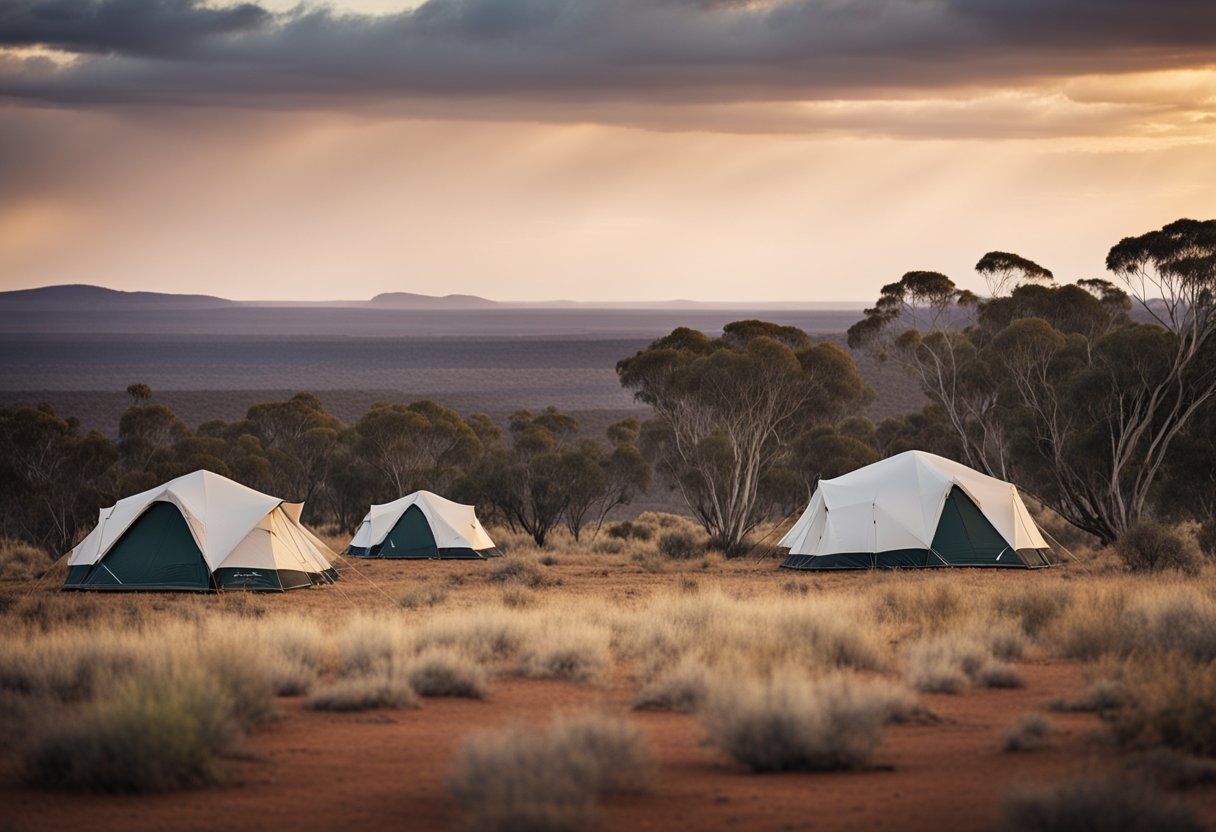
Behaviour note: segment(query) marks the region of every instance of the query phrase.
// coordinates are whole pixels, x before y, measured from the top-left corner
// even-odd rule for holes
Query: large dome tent
[[[474,507],[454,502],[428,491],[418,491],[391,502],[372,506],[350,542],[348,552],[351,556],[411,559],[441,558],[454,559],[471,559],[498,556],[499,552],[478,519]]]
[[[953,461],[921,451],[908,451],[863,467],[839,477],[821,481],[805,511],[777,545],[790,550],[782,567],[813,570],[971,566],[1025,568],[1048,566],[1050,548],[1026,508],[1015,486]]]
[[[241,589],[278,591],[330,583],[337,577],[327,557],[333,553],[299,522],[302,504],[289,503],[239,484],[217,474],[200,470],[124,499],[100,512],[97,526],[70,552],[65,590],[159,590],[206,591],[218,589]]]

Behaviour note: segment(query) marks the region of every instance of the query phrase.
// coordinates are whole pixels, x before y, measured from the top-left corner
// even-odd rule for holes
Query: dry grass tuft
[[[642,688],[635,697],[632,704],[635,709],[693,712],[703,705],[709,693],[710,678],[708,669],[697,660],[685,659],[673,668],[661,674]]]
[[[562,718],[542,730],[522,725],[476,734],[464,741],[447,787],[462,809],[464,827],[481,832],[573,832],[587,828],[594,819],[597,797],[607,793],[649,791],[653,775],[648,751],[636,729],[625,720],[600,716]]]
[[[537,589],[555,585],[557,581],[546,573],[537,561],[519,557],[503,557],[486,573],[486,580],[495,583],[514,583],[533,589]]]
[[[884,682],[862,682],[849,676],[835,675],[815,680],[787,669],[767,679],[754,679],[715,686],[701,715],[712,742],[737,763],[754,772],[801,770],[817,771],[860,768],[868,764],[884,733],[884,725],[912,711],[911,696],[904,690]]]
[[[110,792],[162,792],[213,782],[218,776],[217,755],[229,746],[242,726],[232,695],[221,683],[198,668],[171,665],[154,672],[144,672],[114,686],[97,700],[76,707],[33,731],[23,755],[25,777],[33,784],[50,788]]]
[[[1216,659],[1216,600],[1190,582],[1176,580],[1140,587],[1131,592],[1125,586],[1099,587],[1088,594],[1084,603],[1074,604],[1051,629],[1049,641],[1061,657],[1090,661],[1106,657],[1151,656],[1173,653],[1202,663]]]
[[[1054,727],[1048,719],[1040,714],[1032,712],[1025,714],[1005,732],[1002,743],[1002,749],[1007,752],[1020,752],[1040,750],[1047,747],[1054,732]]]
[[[849,599],[827,598],[810,605],[800,597],[731,598],[720,591],[702,589],[698,593],[660,594],[641,607],[618,615],[614,623],[617,645],[623,657],[639,659],[643,667],[642,677],[649,679],[688,656],[712,667],[735,665],[763,674],[788,664],[822,669],[841,668],[880,670],[888,664],[889,647],[865,607]]]
[[[1157,832],[1164,829],[1173,832],[1199,832],[1202,828],[1189,809],[1159,792],[1134,781],[1108,780],[1082,780],[1057,787],[1017,790],[1006,799],[1003,808],[1003,827],[1011,832]]]
[[[600,676],[606,668],[609,660],[609,640],[606,632],[595,627],[567,627],[559,628],[553,626],[534,630],[523,649],[516,669],[517,675],[535,679],[558,679],[579,682],[588,681]]]
[[[410,664],[406,675],[410,686],[417,694],[426,697],[457,697],[481,699],[487,695],[487,680],[485,672],[480,666],[465,655],[450,648],[431,648],[424,652]]]
[[[1072,602],[1072,594],[1067,586],[1039,586],[1031,587],[1022,587],[1000,595],[995,599],[994,608],[998,615],[1016,620],[1025,634],[1034,639],[1065,612]]]
[[[1165,748],[1156,748],[1139,753],[1127,761],[1128,773],[1140,779],[1146,779],[1164,788],[1185,789],[1216,784],[1216,764]]]
[[[958,632],[919,640],[908,648],[906,662],[906,676],[910,684],[918,690],[941,693],[959,694],[973,685],[1004,688],[1021,686],[1021,680],[1014,668],[993,658],[993,648],[972,635]]]
[[[377,672],[372,674],[340,679],[313,692],[305,701],[305,707],[315,710],[346,712],[386,708],[397,708],[416,707],[418,703],[417,696],[406,678],[399,674],[386,672]]]
[[[479,662],[485,664],[506,662],[517,656],[531,633],[525,615],[505,609],[489,607],[472,612],[468,611],[453,612],[435,616],[423,622],[411,633],[414,651],[422,651],[429,647],[453,647]]]
[[[1131,665],[1125,678],[1126,694],[1123,706],[1111,714],[1116,733],[1125,743],[1141,747],[1160,745],[1208,756],[1216,755],[1216,662],[1196,664],[1182,658],[1166,656]]]
[[[1015,667],[1004,662],[996,661],[990,661],[982,666],[974,677],[974,682],[981,687],[995,689],[1008,689],[1019,688],[1023,686],[1023,680]]]
[[[340,673],[349,674],[365,674],[375,672],[385,672],[389,669],[401,666],[411,651],[412,644],[400,620],[394,617],[361,615],[350,618],[338,632],[334,640]]]
[[[43,576],[52,566],[52,560],[43,551],[17,540],[6,538],[0,538],[0,581],[18,582],[35,580]]]
[[[502,605],[510,609],[527,609],[535,606],[537,599],[537,594],[530,590],[518,587],[508,587],[502,591],[500,598]]]
[[[1105,713],[1121,706],[1125,700],[1126,693],[1122,684],[1111,679],[1100,679],[1088,685],[1084,691],[1074,697],[1054,699],[1050,704],[1051,709],[1061,712],[1080,712]]]
[[[442,604],[448,598],[448,590],[442,587],[419,587],[404,592],[397,600],[398,605],[404,609],[431,608]]]

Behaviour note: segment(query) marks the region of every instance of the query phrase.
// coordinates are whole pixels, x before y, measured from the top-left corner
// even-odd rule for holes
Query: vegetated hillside
[[[376,307],[407,309],[472,309],[493,308],[499,306],[498,302],[478,296],[462,294],[452,294],[441,296],[436,296],[407,292],[389,292],[376,295],[369,301],[369,305]]]
[[[193,309],[205,309],[232,306],[233,302],[223,298],[207,295],[165,293],[142,291],[124,291],[86,284],[67,284],[0,292],[0,310],[10,310],[23,312],[38,311],[56,312],[74,310],[96,311],[100,310]]]

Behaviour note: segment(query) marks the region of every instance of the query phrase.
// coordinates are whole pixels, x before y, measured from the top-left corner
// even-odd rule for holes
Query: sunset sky
[[[1216,3],[1211,0],[428,0],[422,4],[361,0],[326,6],[280,0],[232,5],[184,0],[0,0],[0,290],[80,281],[124,289],[206,292],[244,299],[356,299],[391,290],[474,293],[505,300],[872,300],[879,287],[910,269],[936,269],[978,290],[972,265],[988,249],[1016,250],[1070,279],[1098,275],[1111,244],[1183,216],[1216,218]]]

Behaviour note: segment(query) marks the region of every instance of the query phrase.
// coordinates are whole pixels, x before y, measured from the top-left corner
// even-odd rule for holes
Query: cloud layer
[[[1216,64],[1216,4],[1206,0],[431,0],[396,14],[367,15],[305,5],[278,14],[252,2],[219,7],[194,0],[0,0],[0,46],[10,50],[0,65],[0,95],[71,104],[142,103],[294,107],[348,106],[358,102],[465,98],[533,102],[580,102],[590,95],[611,105],[640,101],[673,105],[895,97],[925,90],[1007,86],[1066,76],[1184,68]],[[67,61],[18,50],[32,47],[62,54]]]

